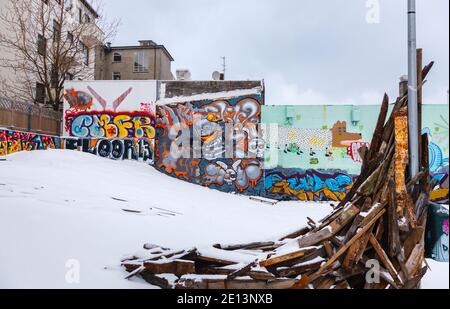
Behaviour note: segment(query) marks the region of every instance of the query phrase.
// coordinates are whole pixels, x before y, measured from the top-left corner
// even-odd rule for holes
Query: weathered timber
[[[227,276],[227,280],[230,280],[240,276],[242,276],[248,273],[251,269],[253,267],[257,265],[257,260],[254,261],[235,271],[231,273]]]
[[[160,262],[161,261],[147,261],[143,264],[145,269],[149,272],[153,274],[172,273],[179,277],[186,274],[190,274],[195,273],[195,261],[190,261],[178,259],[179,260],[174,260],[165,262],[164,260]]]
[[[304,256],[318,249],[314,248],[305,248],[296,251],[281,255],[271,257],[263,261],[260,261],[259,264],[260,266],[265,267],[276,265],[285,262],[299,258]]]
[[[371,228],[372,228],[373,225],[385,212],[384,208],[376,217],[372,219],[369,223],[356,233],[356,235],[350,240],[341,248],[338,251],[334,256],[330,259],[319,269],[318,274],[322,273],[336,261],[341,255],[345,253],[348,248],[362,236]]]
[[[400,284],[402,283],[398,273],[394,266],[380,244],[379,243],[376,237],[372,234],[371,233],[369,240],[383,264],[386,268],[394,280],[397,279]]]
[[[351,206],[343,210],[338,217],[327,226],[321,230],[315,233],[311,233],[304,236],[298,239],[299,247],[305,247],[309,246],[314,245],[330,238],[336,234],[360,212],[359,208],[352,204]]]

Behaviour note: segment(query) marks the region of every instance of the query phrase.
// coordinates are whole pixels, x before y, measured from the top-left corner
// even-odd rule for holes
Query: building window
[[[119,72],[114,72],[113,75],[113,80],[121,80],[121,73]]]
[[[86,23],[90,23],[91,21],[91,19],[89,15],[87,14],[85,14],[84,17],[84,19]]]
[[[72,0],[64,0],[64,6],[66,11],[68,11],[72,10],[73,6]]]
[[[82,17],[83,15],[82,10],[80,7],[78,10],[78,15],[79,23],[82,23]]]
[[[74,37],[72,33],[70,32],[68,32],[67,35],[67,40],[70,45],[72,45],[74,41]]]
[[[113,62],[121,62],[122,60],[122,55],[120,53],[116,52],[114,53],[113,54]]]
[[[134,57],[134,72],[139,73],[144,73],[148,72],[148,54],[146,50],[142,50],[142,51],[135,52]]]
[[[83,62],[85,65],[89,65],[89,50],[87,46],[81,42],[80,43],[81,53],[83,58]]]
[[[58,41],[60,39],[61,31],[61,27],[59,23],[55,20],[53,20],[53,39],[54,41]]]
[[[40,83],[36,83],[36,98],[35,96],[36,102],[41,103],[45,103],[45,93],[46,93],[44,84]]]
[[[74,79],[74,75],[70,73],[66,73],[65,76],[65,80],[69,80],[70,81]]]
[[[44,56],[46,55],[46,51],[47,39],[42,35],[38,35],[38,39],[37,46],[39,55]]]
[[[52,65],[51,68],[51,77],[50,79],[51,83],[51,87],[53,88],[57,88],[59,83],[59,77],[58,68],[56,66]]]

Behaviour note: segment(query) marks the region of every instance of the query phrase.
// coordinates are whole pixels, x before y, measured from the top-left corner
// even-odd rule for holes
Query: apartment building
[[[164,45],[158,44],[151,40],[141,40],[137,46],[112,46],[109,44],[104,47],[103,59],[98,61],[96,69],[96,79],[101,80],[175,80],[171,70],[171,65],[174,59]]]
[[[94,79],[97,59],[103,52],[102,47],[102,33],[95,23],[99,16],[96,11],[87,0],[17,0],[30,5],[34,10],[45,10],[48,14],[46,22],[48,25],[45,33],[37,32],[41,26],[37,22],[27,35],[33,37],[30,41],[34,40],[36,43],[36,57],[46,57],[51,48],[56,36],[58,35],[62,36],[61,42],[74,42],[74,34],[71,29],[80,29],[80,25],[84,25],[82,38],[76,37],[75,42],[79,42],[78,47],[81,51],[76,72],[67,72],[66,79],[75,79],[79,80],[90,79]],[[14,70],[12,68],[0,66],[0,82],[3,86],[23,83],[25,73]],[[36,82],[29,81],[34,78],[27,73],[28,84],[32,85],[30,92],[34,93],[33,100],[37,103],[45,103],[48,99],[48,91],[36,76]],[[0,0],[0,11],[5,12],[11,9],[11,0]],[[0,45],[0,49],[1,55],[6,55],[17,54],[17,52],[6,47]],[[4,23],[0,23],[0,30],[2,34],[7,35],[10,30],[8,25]],[[61,6],[64,10],[64,17],[58,16]],[[30,99],[23,98],[29,102]]]

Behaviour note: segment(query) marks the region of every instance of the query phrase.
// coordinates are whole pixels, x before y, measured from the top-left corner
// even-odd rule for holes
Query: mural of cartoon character
[[[225,162],[219,161],[213,163],[209,163],[205,168],[204,177],[204,183],[206,186],[215,185],[221,186],[225,185],[230,187],[234,186],[240,192],[247,190],[251,185],[251,189],[255,189],[257,182],[262,178],[261,162],[254,160],[249,160],[245,161],[241,160],[237,160],[229,167]]]

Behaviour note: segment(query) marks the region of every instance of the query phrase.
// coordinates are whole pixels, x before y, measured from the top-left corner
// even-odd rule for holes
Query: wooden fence
[[[14,101],[8,98],[0,97],[0,127],[9,129],[29,132],[33,132],[58,136],[61,135],[61,130],[62,114],[46,107],[41,107],[35,104],[23,102]]]

